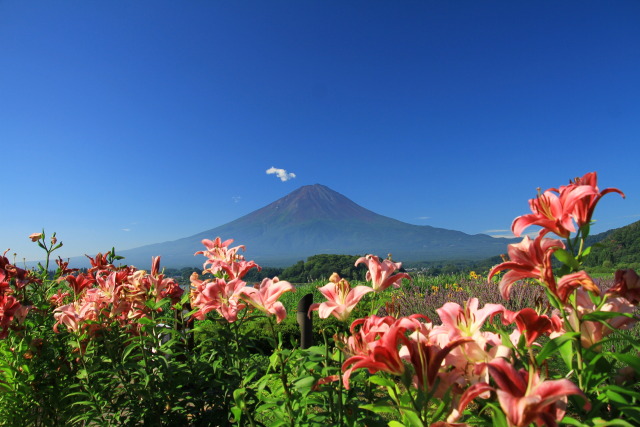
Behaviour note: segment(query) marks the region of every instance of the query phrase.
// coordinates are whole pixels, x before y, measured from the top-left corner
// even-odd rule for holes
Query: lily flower
[[[360,353],[350,357],[342,364],[343,380],[346,389],[349,389],[349,379],[352,372],[357,369],[363,368],[367,368],[371,374],[381,371],[385,372],[398,376],[403,374],[406,370],[403,360],[399,352],[399,344],[404,343],[408,343],[408,339],[405,335],[407,328],[406,318],[395,320],[380,336],[377,340],[375,335],[361,334],[361,338],[364,338],[367,342],[360,346]],[[378,327],[387,322],[388,318],[376,318],[374,322]]]
[[[563,328],[562,320],[559,316],[555,314],[550,317],[546,315],[541,315],[531,308],[525,308],[517,312],[512,312],[506,309],[503,315],[503,321],[505,324],[516,323],[516,335],[513,335],[512,341],[516,342],[520,335],[524,333],[527,347],[530,347],[540,335],[560,332]]]
[[[551,264],[551,257],[554,251],[565,247],[563,242],[557,239],[543,238],[545,232],[541,232],[533,241],[527,235],[520,243],[508,245],[508,249],[509,261],[500,264],[494,267],[489,273],[488,280],[490,280],[498,271],[509,270],[502,278],[499,284],[501,294],[504,299],[509,299],[510,290],[513,283],[524,278],[535,278],[546,284],[549,289],[555,293],[556,286]]]
[[[467,343],[473,343],[473,339],[466,337],[458,337],[441,344],[431,336],[433,329],[431,323],[424,323],[415,318],[399,319],[398,323],[409,323],[406,329],[414,331],[407,340],[403,340],[403,345],[399,353],[403,359],[409,362],[414,367],[414,385],[418,388],[425,391],[432,389],[438,378],[440,379],[439,390],[435,390],[436,395],[441,395],[453,386],[458,379],[459,373],[441,372],[445,358],[456,348]]]
[[[327,301],[319,304],[317,303],[311,305],[309,309],[309,315],[313,310],[318,310],[319,318],[326,318],[333,314],[339,321],[347,321],[352,311],[365,294],[375,291],[367,286],[357,286],[352,289],[347,280],[341,279],[336,272],[331,276],[330,283],[317,289],[327,298]]]
[[[507,356],[510,352],[509,348],[503,345],[501,338],[498,334],[481,330],[487,319],[505,311],[504,307],[499,304],[486,304],[482,309],[478,309],[479,302],[477,298],[470,298],[462,308],[458,303],[448,302],[437,310],[443,324],[432,329],[431,334],[442,348],[446,348],[450,341],[468,339],[462,345],[451,348],[446,360],[446,364],[452,367],[449,377],[457,374],[460,378],[456,381],[460,384],[488,381],[488,373],[486,369],[478,370],[474,368],[499,356]]]
[[[506,309],[500,304],[486,304],[482,309],[478,309],[479,303],[478,298],[470,298],[465,304],[464,308],[454,302],[447,302],[440,308],[436,310],[448,332],[450,338],[461,337],[469,337],[475,340],[480,337],[482,327],[486,319],[504,311]]]
[[[568,395],[579,395],[585,399],[585,409],[589,408],[590,404],[580,389],[568,379],[552,380],[547,381],[541,380],[538,371],[527,372],[523,369],[517,370],[504,359],[498,358],[488,364],[490,374],[497,386],[496,391],[500,405],[507,417],[509,424],[516,427],[527,426],[534,422],[539,425],[556,426],[558,421],[564,417],[566,404]]]
[[[514,427],[524,427],[534,423],[539,426],[558,426],[557,422],[564,417],[568,395],[578,395],[583,397],[585,401],[584,409],[589,410],[591,406],[583,392],[568,379],[552,380],[541,380],[538,372],[534,371],[530,373],[523,369],[517,370],[504,359],[498,358],[487,364],[491,377],[497,385],[496,389],[487,383],[477,383],[468,388],[461,397],[458,406],[449,417],[447,421],[451,422],[457,420],[468,404],[477,397],[486,396],[488,392],[495,391],[502,409],[507,417],[508,425]]]
[[[633,304],[638,304],[640,301],[640,278],[634,270],[630,269],[622,269],[616,271],[614,278],[614,286],[607,290],[606,294],[609,295],[620,296],[626,299]]]
[[[373,315],[368,317],[357,319],[352,323],[350,328],[351,336],[346,337],[342,336],[337,336],[336,342],[339,342],[341,350],[347,355],[347,358],[354,356],[359,356],[368,357],[371,353],[373,349],[379,342],[379,338],[383,336],[395,322],[395,318],[391,316],[381,317]]]
[[[90,274],[83,274],[81,273],[76,276],[68,275],[60,280],[66,281],[69,286],[73,290],[76,297],[80,296],[83,292],[86,289],[96,282],[95,278]]]
[[[29,239],[33,242],[35,242],[39,240],[44,237],[44,234],[42,233],[31,233],[33,234],[29,235]]]
[[[203,320],[208,312],[215,310],[229,322],[231,323],[236,321],[238,312],[247,306],[241,303],[240,297],[245,287],[246,283],[239,279],[233,279],[228,282],[220,278],[216,278],[212,281],[200,281],[196,272],[191,275],[191,282],[193,287],[191,295],[191,306],[199,310],[192,316],[199,320]]]
[[[410,276],[406,273],[400,273],[393,275],[395,271],[400,269],[402,265],[400,262],[396,263],[388,259],[380,262],[379,257],[372,255],[368,255],[360,258],[355,262],[355,267],[361,263],[367,264],[369,270],[366,275],[366,279],[372,282],[372,287],[375,292],[380,292],[393,285],[396,289],[400,287],[402,279],[405,278],[411,280]]]
[[[609,294],[605,295],[606,301],[598,310],[598,306],[594,303],[589,294],[584,288],[578,288],[576,292],[575,309],[569,306],[565,307],[566,317],[566,321],[562,330],[554,335],[559,336],[567,330],[574,331],[579,331],[581,335],[581,343],[584,348],[590,348],[595,351],[600,351],[601,347],[599,343],[602,339],[616,330],[625,330],[631,328],[637,321],[635,317],[631,317],[628,315],[635,313],[637,307],[625,298],[616,296]],[[596,311],[617,313],[621,314],[605,321],[591,320],[584,320],[583,317],[588,314]],[[550,338],[555,338],[553,333]]]
[[[7,337],[9,328],[15,320],[21,323],[25,318],[29,310],[29,307],[23,306],[16,298],[11,295],[3,294],[5,295],[0,295],[0,339],[3,339]]]
[[[552,191],[548,190],[542,193],[539,192],[538,197],[528,200],[532,213],[520,216],[515,219],[512,224],[512,232],[518,238],[526,228],[531,225],[536,225],[542,227],[547,231],[553,232],[559,236],[565,238],[569,237],[571,232],[575,232],[575,228],[572,220],[571,213],[563,203],[560,197]]]
[[[280,281],[277,276],[272,279],[266,278],[259,284],[254,287],[245,287],[242,292],[245,301],[268,315],[274,314],[279,324],[286,316],[286,311],[282,303],[278,300],[283,293],[289,291],[295,292],[294,286],[287,281]]]
[[[240,249],[244,250],[246,248],[242,245],[231,248],[228,247],[235,240],[231,239],[228,239],[223,242],[220,237],[216,237],[213,241],[208,239],[203,239],[202,243],[206,248],[206,250],[196,252],[194,255],[202,254],[209,259],[204,264],[204,268],[206,269],[207,264],[217,261],[222,261],[226,263],[230,263],[234,261],[238,255],[237,253]]]
[[[586,290],[598,295],[600,294],[600,290],[595,284],[588,274],[584,271],[579,271],[577,272],[565,275],[559,279],[555,294],[565,305],[572,292],[576,289],[581,287]]]
[[[563,201],[566,199],[575,199],[573,193],[585,188],[578,196],[572,207],[571,215],[578,225],[580,227],[591,222],[592,215],[600,198],[606,194],[614,192],[619,194],[625,199],[625,194],[620,190],[616,188],[608,188],[600,191],[597,185],[597,172],[590,172],[580,178],[576,178],[567,186],[559,187],[560,197]]]

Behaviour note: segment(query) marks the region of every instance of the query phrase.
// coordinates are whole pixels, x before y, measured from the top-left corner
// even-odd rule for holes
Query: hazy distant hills
[[[233,238],[235,245],[242,244],[247,246],[245,257],[265,266],[287,266],[316,254],[342,254],[359,255],[371,253],[386,257],[391,252],[394,259],[406,262],[412,261],[465,259],[470,260],[482,259],[506,252],[507,245],[515,240],[495,238],[483,234],[471,235],[459,231],[410,224],[377,214],[358,205],[346,197],[325,186],[317,184],[301,187],[284,197],[264,207],[226,224],[182,239],[150,245],[118,252],[127,258],[123,262],[142,268],[147,268],[153,255],[162,255],[162,266],[169,267],[199,266],[205,259],[201,256],[194,257],[194,253],[202,249],[201,239],[213,239],[219,235],[223,240]]]

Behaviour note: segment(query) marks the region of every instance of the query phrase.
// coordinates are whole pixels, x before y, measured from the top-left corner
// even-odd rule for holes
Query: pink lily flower
[[[434,393],[440,397],[452,387],[458,381],[460,376],[458,372],[440,372],[446,357],[455,349],[467,343],[473,343],[473,339],[466,337],[458,337],[449,340],[445,343],[439,343],[437,338],[432,336],[433,328],[431,323],[420,322],[415,316],[409,318],[399,319],[397,323],[406,325],[406,329],[414,332],[407,339],[403,341],[403,345],[399,352],[400,356],[412,365],[415,373],[413,382],[416,387],[425,391],[432,389],[436,382],[436,378],[441,380],[438,389]]]
[[[519,237],[526,228],[531,225],[536,225],[542,227],[547,231],[553,232],[559,236],[565,238],[569,237],[571,232],[575,232],[575,228],[572,220],[571,213],[554,192],[548,190],[543,193],[539,193],[537,198],[528,200],[532,213],[520,216],[515,219],[512,224],[512,231],[516,237]]]
[[[240,302],[240,297],[245,287],[246,283],[239,279],[234,279],[228,282],[220,278],[216,278],[212,281],[200,281],[196,272],[191,277],[191,281],[193,287],[191,295],[191,306],[200,309],[193,315],[195,319],[203,320],[208,312],[215,310],[226,319],[230,323],[236,321],[238,312],[247,306]]]
[[[442,321],[443,326],[445,326],[450,338],[463,337],[468,337],[474,339],[481,338],[481,330],[486,319],[504,311],[506,309],[500,304],[486,304],[482,309],[478,309],[479,303],[478,298],[470,298],[465,304],[464,308],[458,304],[453,302],[447,302],[440,308],[436,310]]]
[[[581,395],[585,400],[585,409],[589,408],[590,404],[581,390],[568,379],[552,380],[547,381],[541,380],[538,372],[528,372],[522,369],[518,371],[504,359],[496,359],[488,364],[490,374],[497,386],[497,393],[499,402],[508,419],[509,424],[513,426],[527,426],[534,422],[538,425],[556,426],[558,421],[564,417],[566,404],[568,395]]]
[[[204,269],[214,275],[224,271],[229,279],[240,279],[245,276],[248,271],[252,268],[256,268],[260,271],[261,267],[253,261],[246,261],[242,255],[237,252],[241,249],[246,248],[242,245],[231,248],[228,247],[233,241],[233,239],[229,239],[223,242],[218,236],[215,240],[203,239],[202,242],[207,249],[203,251],[197,251],[194,255],[203,254],[207,259],[203,265]]]
[[[588,274],[584,271],[579,271],[574,273],[568,274],[560,278],[557,284],[557,289],[555,294],[565,305],[569,297],[574,290],[581,287],[586,290],[598,295],[600,294],[600,289],[595,284]]]
[[[624,314],[634,314],[637,307],[625,298],[621,297],[615,297],[610,294],[605,296],[606,300],[604,304],[600,307],[599,311],[620,313],[622,315],[605,320],[607,321],[581,320],[585,315],[596,311],[597,307],[592,300],[588,292],[583,288],[578,288],[576,292],[576,311],[571,307],[564,307],[567,314],[567,320],[562,330],[556,334],[560,335],[568,330],[580,332],[582,346],[596,351],[600,350],[599,342],[605,337],[616,330],[625,330],[631,328],[637,321],[635,317],[629,317]],[[555,337],[552,333],[551,338]]]
[[[67,304],[56,308],[54,311],[54,316],[56,323],[53,327],[54,332],[59,333],[58,325],[63,324],[66,326],[69,331],[77,332],[79,330],[81,321],[82,320],[79,315],[77,310],[78,302]]]
[[[335,272],[331,277],[329,283],[317,289],[327,298],[327,302],[312,304],[309,309],[309,315],[313,310],[318,310],[319,318],[326,318],[333,314],[339,321],[347,321],[352,311],[366,293],[373,292],[372,288],[365,286],[357,286],[352,289],[349,283],[345,279],[341,279]]]
[[[247,261],[242,258],[239,254],[236,260],[229,263],[221,261],[211,261],[211,267],[207,270],[215,275],[219,271],[223,271],[227,273],[229,279],[239,279],[243,278],[250,269],[256,268],[261,272],[261,267],[253,261]]]
[[[640,301],[640,278],[634,270],[630,269],[626,269],[622,270],[617,270],[614,277],[614,286],[607,290],[606,295],[620,296],[626,299],[633,304],[638,304]]]
[[[208,239],[203,239],[202,244],[207,248],[202,251],[197,251],[194,255],[202,254],[209,259],[204,264],[204,269],[206,266],[214,261],[222,261],[228,263],[230,263],[237,259],[237,256],[241,256],[237,253],[240,249],[244,250],[246,248],[242,245],[231,248],[228,247],[235,240],[231,239],[228,239],[223,242],[220,237],[216,237],[213,241]]]
[[[540,315],[534,310],[530,308],[525,308],[517,312],[513,312],[505,310],[503,316],[503,323],[508,324],[515,322],[517,329],[517,334],[513,336],[512,341],[517,341],[522,333],[524,333],[527,347],[530,347],[540,335],[560,332],[563,327],[561,318],[555,314],[550,317],[546,315]]]
[[[382,332],[377,340],[378,333],[368,334],[364,330],[364,334],[360,334],[360,340],[359,354],[349,357],[342,365],[344,387],[349,389],[349,379],[352,372],[357,369],[363,368],[367,368],[371,374],[381,371],[385,372],[398,376],[405,372],[405,367],[404,363],[399,351],[399,345],[403,343],[407,343],[408,339],[405,335],[407,328],[407,318],[395,320],[388,328],[384,327],[378,331]],[[368,326],[374,326],[375,330],[381,326],[388,323],[393,318],[379,318],[372,319],[373,324]],[[365,320],[363,327],[368,325]]]
[[[351,324],[350,329],[352,336],[348,338],[347,343],[349,353],[353,355],[360,354],[369,354],[370,349],[375,346],[376,340],[386,333],[389,329],[396,321],[395,317],[389,316],[381,317],[374,315],[368,317],[357,319]],[[361,326],[360,327],[356,333],[357,326]]]
[[[461,345],[451,349],[446,359],[446,364],[454,368],[449,373],[449,383],[453,382],[454,375],[458,376],[457,383],[461,386],[470,383],[476,383],[482,381],[488,381],[488,371],[484,369],[479,370],[474,368],[501,356],[507,356],[510,352],[509,348],[503,345],[501,338],[498,334],[481,330],[487,319],[505,311],[504,307],[499,304],[486,304],[482,309],[478,309],[479,302],[477,298],[471,298],[466,302],[464,307],[452,302],[447,303],[437,310],[443,324],[432,329],[431,333],[443,349],[451,341],[465,338],[469,339]]]
[[[410,276],[406,273],[400,273],[393,275],[395,271],[401,268],[402,263],[396,263],[386,258],[382,263],[376,255],[369,255],[359,258],[355,263],[355,267],[361,263],[367,264],[369,270],[366,275],[366,279],[372,282],[372,287],[375,292],[380,292],[393,285],[396,289],[400,287],[402,279],[405,278],[411,280]]]
[[[5,294],[0,296],[0,339],[6,338],[8,335],[8,330],[15,320],[19,323],[23,322],[29,310],[29,307],[24,306],[14,297],[11,295]]]
[[[84,290],[86,289],[96,282],[95,278],[90,274],[78,274],[77,276],[69,275],[65,276],[62,280],[66,281],[71,288],[74,292],[76,298],[83,294]]]
[[[546,284],[552,292],[556,293],[556,286],[551,264],[551,256],[555,250],[565,247],[563,242],[557,239],[543,238],[545,232],[541,232],[533,241],[526,235],[521,243],[508,245],[508,253],[510,261],[504,262],[494,267],[489,273],[488,280],[490,280],[497,272],[505,270],[511,270],[503,276],[499,284],[501,294],[504,299],[509,299],[510,290],[513,283],[524,278],[535,278]]]
[[[69,292],[63,292],[62,289],[58,289],[57,293],[56,293],[49,298],[49,300],[54,306],[58,307],[62,305],[63,301],[66,297],[70,296]]]
[[[449,422],[457,420],[468,404],[475,398],[486,394],[491,391],[495,391],[502,409],[507,417],[508,425],[515,427],[524,427],[534,423],[538,426],[558,426],[557,422],[564,417],[568,395],[578,395],[583,397],[585,401],[584,409],[588,410],[591,406],[583,392],[568,379],[552,380],[547,381],[541,380],[538,372],[534,371],[530,373],[523,369],[517,370],[504,359],[499,358],[487,364],[491,377],[498,386],[495,388],[486,383],[477,383],[468,388],[463,394],[456,409],[447,420]]]
[[[579,196],[572,207],[572,211],[571,215],[578,225],[580,227],[591,222],[592,215],[600,198],[606,194],[613,192],[620,194],[625,199],[625,194],[620,190],[616,188],[608,188],[600,191],[597,185],[597,176],[596,172],[590,172],[580,178],[576,178],[567,186],[559,187],[560,197],[565,204],[565,200],[574,198],[572,193],[582,188],[588,188],[584,190],[582,196]]]
[[[282,303],[278,300],[283,293],[288,291],[295,292],[295,287],[287,281],[280,281],[276,276],[272,279],[265,278],[260,284],[253,287],[245,287],[242,292],[245,301],[268,315],[274,314],[279,324],[286,316],[286,311]]]
[[[43,238],[43,233],[31,233],[33,234],[29,235],[29,239],[33,242],[35,242]]]

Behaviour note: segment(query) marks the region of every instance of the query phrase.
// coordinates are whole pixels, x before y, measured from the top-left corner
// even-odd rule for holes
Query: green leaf
[[[505,415],[500,408],[496,405],[492,403],[487,403],[486,406],[492,409],[492,419],[494,427],[508,427],[508,423]]]
[[[237,405],[242,408],[245,407],[244,397],[246,393],[246,389],[244,388],[240,388],[233,391],[233,398],[236,404]]]
[[[592,419],[593,425],[600,427],[609,426],[631,427],[634,427],[634,425],[620,419],[612,420],[605,420],[601,418],[594,418]]]
[[[371,404],[366,404],[359,407],[362,409],[368,410],[375,413],[391,413],[396,412],[396,410],[395,406],[394,406],[389,403],[373,403]]]
[[[293,385],[296,389],[300,390],[301,389],[310,389],[316,381],[314,377],[312,376],[308,376],[294,382]]]
[[[241,420],[241,417],[242,413],[241,409],[236,406],[234,406],[230,408],[230,410],[234,417],[235,422],[239,424]]]
[[[391,421],[389,421],[388,426],[391,427],[405,427],[405,425],[400,422],[393,420]]]
[[[581,318],[584,321],[590,320],[591,321],[601,321],[622,316],[631,318],[635,317],[630,313],[610,312],[602,311],[594,311],[596,312],[587,313]]]
[[[394,388],[396,384],[390,379],[376,375],[374,375],[369,378],[370,382],[377,385]]]
[[[631,353],[623,353],[613,352],[609,354],[619,361],[629,366],[633,367],[636,373],[640,373],[640,357],[637,356]]]
[[[627,405],[631,402],[627,402],[627,401],[623,396],[616,392],[612,390],[606,390],[604,394],[608,399],[610,401],[618,403],[623,405]]]
[[[579,338],[580,334],[576,332],[568,332],[547,342],[543,347],[536,357],[536,363],[540,365],[551,355],[557,352],[571,352],[571,341]],[[570,357],[569,362],[566,366],[570,369],[572,357]],[[568,349],[563,348],[568,346]],[[567,360],[564,361],[567,363]]]
[[[559,261],[568,266],[573,270],[580,270],[580,264],[573,255],[568,251],[564,249],[557,249],[554,253],[554,255]]]
[[[582,427],[589,426],[586,424],[582,423],[579,421],[571,417],[567,416],[560,421],[564,424],[573,425],[573,426]]]
[[[130,353],[135,349],[139,347],[138,343],[136,342],[129,344],[125,349],[123,353],[122,360],[124,362],[125,362]]]
[[[413,427],[424,427],[424,424],[418,415],[418,414],[411,410],[407,410],[403,411],[403,422],[407,425]]]
[[[604,387],[608,390],[611,390],[621,394],[625,394],[640,400],[640,392],[634,391],[634,390],[611,384]]]

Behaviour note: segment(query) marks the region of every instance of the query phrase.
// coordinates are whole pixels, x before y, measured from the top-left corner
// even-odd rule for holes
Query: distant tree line
[[[269,278],[278,277],[282,279],[281,275],[283,271],[283,268],[269,267],[262,267],[261,271],[256,268],[250,270],[242,279],[250,285],[261,282],[265,278]],[[193,272],[200,274],[201,278],[207,278],[208,276],[202,276],[202,267],[185,267],[180,269],[172,268],[166,268],[163,273],[167,276],[175,278],[181,285],[186,286],[190,284],[190,278]]]
[[[295,283],[308,283],[317,280],[323,279],[327,280],[334,272],[339,274],[342,278],[349,280],[359,280],[364,281],[366,276],[367,268],[365,264],[361,264],[356,267],[355,262],[361,256],[352,255],[318,254],[307,258],[306,262],[302,260],[295,264],[283,270],[280,278]]]
[[[601,267],[606,270],[618,268],[632,268],[640,271],[640,220],[627,226],[606,232],[601,235],[596,235],[594,240],[588,241],[593,247],[591,253],[585,260],[585,264],[590,267],[595,268]]]
[[[255,268],[250,270],[243,280],[249,284],[259,283],[265,278],[272,278],[277,276],[280,280],[285,280],[295,283],[308,283],[318,280],[327,280],[335,272],[349,281],[366,281],[367,266],[363,263],[356,267],[355,262],[361,257],[356,255],[320,254],[308,257],[306,261],[301,260],[287,268],[264,267],[259,271]],[[461,261],[416,262],[404,264],[400,271],[420,270],[424,274],[434,276],[472,271],[486,271],[503,260],[498,256],[479,261]],[[186,267],[181,269],[165,268],[165,274],[176,279],[183,285],[190,285],[190,275],[195,272],[201,275],[202,269],[198,267]]]
[[[275,277],[295,283],[308,283],[317,280],[327,280],[335,272],[345,279],[364,281],[367,269],[364,263],[355,268],[355,262],[361,256],[353,255],[320,254],[308,257],[306,261],[301,260],[286,268],[264,267],[259,271],[253,268],[243,279],[249,284],[260,283],[262,279]],[[619,268],[632,268],[640,271],[640,220],[627,226],[592,236],[587,240],[587,245],[593,246],[591,253],[585,260],[585,265],[592,271],[608,271]],[[408,271],[415,270],[420,270],[422,274],[434,276],[445,274],[452,274],[471,271],[486,272],[502,261],[500,255],[476,261],[460,260],[412,262],[402,264]],[[186,267],[181,269],[169,268],[165,269],[165,275],[176,278],[181,284],[186,286],[190,284],[189,278],[193,272],[202,273],[202,269],[198,267]]]
[[[430,261],[414,262],[409,262],[404,265],[408,271],[415,270],[420,270],[422,274],[429,276],[449,275],[450,274],[465,273],[470,271],[483,272],[487,272],[494,266],[502,262],[502,258],[499,256],[495,256],[486,259],[473,261],[467,260]]]

